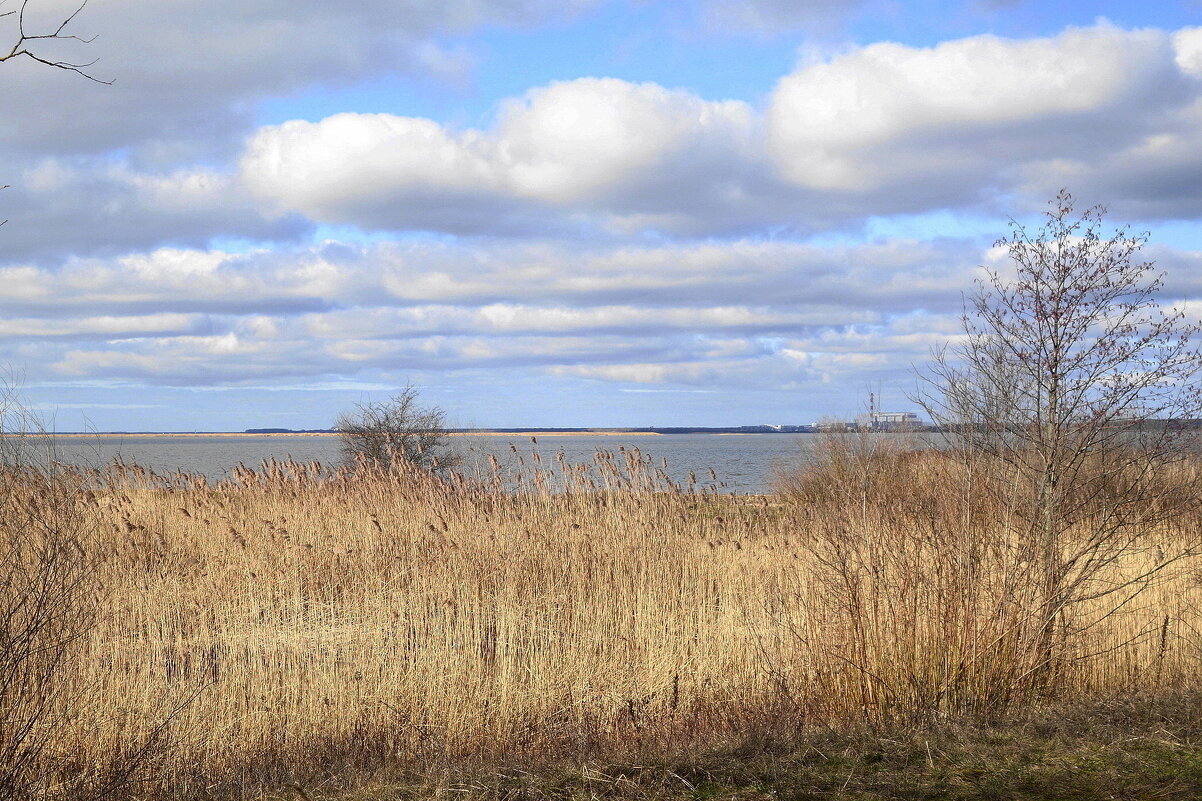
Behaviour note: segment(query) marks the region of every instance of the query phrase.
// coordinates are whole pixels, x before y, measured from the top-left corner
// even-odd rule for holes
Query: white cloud
[[[487,158],[475,152],[473,137],[455,137],[432,121],[381,114],[337,114],[318,123],[294,121],[260,130],[249,143],[241,164],[245,183],[277,211],[299,210],[315,219],[338,222],[354,221],[366,209],[403,204],[407,196],[412,199],[441,197],[447,200],[495,191],[497,182]]]
[[[710,170],[716,157],[751,156],[749,142],[754,122],[750,107],[739,101],[711,102],[684,91],[670,91],[652,83],[634,84],[614,79],[583,79],[532,90],[522,100],[506,103],[495,136],[496,160],[502,164],[515,194],[555,203],[575,203],[619,193],[635,193],[632,184],[647,185],[666,173],[680,180],[688,167]]]
[[[456,231],[503,231],[511,227],[542,230],[562,226],[577,210],[598,213],[601,220],[633,214],[681,214],[681,205],[722,201],[729,189],[722,177],[754,161],[755,116],[744,102],[708,102],[690,93],[611,79],[582,79],[538,88],[504,104],[494,129],[454,132],[429,120],[378,114],[338,114],[316,123],[296,121],[260,129],[249,142],[240,165],[245,184],[276,211],[298,211],[316,220],[385,228],[431,228]]]
[[[174,314],[121,315],[107,315],[69,319],[23,318],[7,318],[0,321],[0,339],[18,338],[22,339],[44,337],[71,339],[90,337],[97,338],[127,338],[180,333],[196,329],[202,321],[198,315]]]
[[[781,330],[810,326],[877,321],[881,316],[869,310],[859,312],[849,309],[785,309],[769,306],[651,307],[602,305],[596,306],[535,305],[519,303],[492,303],[478,307],[443,305],[344,310],[305,314],[299,320],[314,337],[367,339],[440,334],[480,333],[500,335],[577,333],[590,331],[635,334],[680,330],[727,331]]]
[[[770,147],[785,175],[799,185],[813,189],[857,193],[892,191],[898,194],[932,195],[932,188],[910,185],[932,183],[945,202],[955,203],[1005,181],[1005,173],[1012,163],[1064,153],[1103,152],[1151,125],[1187,99],[1170,38],[1160,31],[1125,31],[1103,23],[1087,29],[1069,29],[1053,38],[1014,40],[985,35],[947,42],[928,49],[889,43],[873,44],[804,68],[778,83],[769,112]]]
[[[660,385],[682,384],[687,386],[785,388],[816,383],[848,386],[876,374],[894,377],[907,374],[911,365],[926,360],[932,346],[946,340],[944,332],[958,320],[953,314],[932,317],[921,313],[903,315],[875,325],[845,325],[815,329],[813,336],[731,339],[677,351],[669,358],[657,361],[567,365],[554,367],[551,372],[609,382]]]
[[[458,132],[427,119],[353,114],[263,128],[251,140],[241,162],[243,180],[274,209],[300,212],[316,220],[384,229],[428,229],[458,233],[607,232],[625,235],[651,230],[682,234],[734,233],[780,226],[806,231],[852,223],[866,216],[994,204],[994,199],[1022,191],[1041,204],[1048,192],[1031,175],[1072,177],[1103,166],[1118,197],[1140,195],[1138,168],[1166,162],[1166,171],[1199,164],[1194,142],[1202,85],[1190,72],[1197,57],[1197,29],[1128,31],[1103,23],[1050,37],[1022,40],[980,35],[921,49],[885,42],[809,59],[796,72],[781,79],[763,116],[743,101],[714,101],[652,84],[588,78],[548,85],[502,104],[493,126]],[[1190,214],[1202,191],[1184,190],[1190,197],[1163,203],[1158,214]]]
[[[463,235],[635,238],[649,232],[680,236],[741,236],[779,230],[789,233],[858,227],[866,217],[954,208],[1013,213],[1038,205],[1064,184],[1111,206],[1119,216],[1189,217],[1202,207],[1202,84],[1197,73],[1202,29],[1127,31],[1104,23],[1026,41],[981,35],[921,49],[888,43],[808,55],[796,72],[781,79],[762,112],[745,102],[706,99],[686,90],[598,77],[551,83],[500,103],[493,122],[465,130],[430,119],[389,114],[341,113],[316,121],[295,120],[255,130],[233,164],[226,153],[200,160],[164,140],[161,165],[135,147],[134,155],[42,158],[28,162],[14,189],[0,195],[0,218],[9,218],[5,241],[8,258],[51,258],[69,253],[111,255],[164,245],[200,246],[221,235],[262,242],[296,239],[321,222],[377,231],[424,230]],[[433,293],[440,276],[432,270],[420,277]],[[439,24],[461,24],[450,10]],[[548,11],[538,4],[522,7],[532,14]]]
[[[1018,173],[1019,187],[1026,197],[1051,197],[1060,187],[1071,187],[1075,195],[1084,202],[1103,204],[1116,212],[1116,219],[1192,218],[1202,214],[1202,101],[1193,108],[1179,115],[1172,126],[1166,126],[1163,131],[1145,136],[1125,147],[1089,159],[1070,156],[1028,163]]]
[[[964,279],[963,260],[973,258],[971,245],[939,246],[907,241],[846,249],[753,241],[588,249],[554,240],[526,243],[499,240],[470,244],[326,244],[316,248],[236,254],[173,248],[111,259],[78,259],[59,268],[11,267],[0,271],[6,290],[0,297],[0,360],[37,366],[37,380],[114,379],[192,386],[263,382],[289,376],[313,380],[372,371],[499,369],[520,366],[602,377],[601,366],[696,363],[692,383],[720,374],[703,365],[775,363],[780,343],[849,327],[886,328],[916,302],[939,306],[948,286]]]
[[[1173,43],[1175,51],[1175,62],[1182,71],[1190,75],[1202,77],[1202,27],[1180,29],[1173,36]]]
[[[969,288],[977,264],[1000,257],[968,241],[931,243],[903,240],[856,246],[824,247],[787,242],[743,241],[583,248],[571,242],[484,240],[471,243],[347,244],[234,254],[174,248],[118,258],[73,260],[60,268],[12,267],[0,271],[0,362],[28,365],[31,382],[114,381],[185,387],[323,384],[335,379],[423,374],[437,378],[464,374],[570,378],[647,387],[799,391],[803,388],[899,378],[957,329],[960,291]],[[1158,248],[1148,253],[1170,272],[1169,295],[1190,298],[1202,291],[1202,254]]]
[[[711,378],[721,366],[706,364],[695,364],[635,363],[631,364],[559,367],[554,370],[559,374],[567,374],[616,382],[627,383],[659,384],[671,382],[676,383],[694,383],[702,379]]]
[[[158,312],[298,315],[354,308],[406,309],[408,325],[451,326],[454,309],[472,309],[471,326],[497,330],[666,326],[826,325],[848,320],[871,321],[872,314],[908,308],[915,303],[941,303],[949,287],[970,281],[976,251],[969,242],[923,243],[907,239],[868,245],[831,247],[751,240],[653,245],[583,245],[552,240],[485,240],[473,243],[381,243],[373,245],[325,244],[313,247],[240,253],[172,248],[109,259],[75,259],[60,268],[0,267],[0,312],[17,317],[30,308],[97,314],[127,313],[130,309],[153,309]]]
[[[805,244],[799,236],[837,228],[823,241],[852,241],[863,232],[979,231],[982,218],[1027,212],[1066,184],[1083,204],[1108,202],[1114,219],[1192,218],[1202,214],[1202,28],[1125,30],[1104,22],[1040,38],[969,37],[922,48],[888,42],[836,47],[813,31],[870,6],[869,0],[702,0],[673,20],[709,43],[698,22],[742,33],[807,29],[810,45],[765,99],[727,100],[685,88],[568,73],[495,103],[492,119],[414,117],[403,90],[390,110],[387,89],[404,82],[464,91],[478,56],[467,36],[482,28],[532,25],[614,0],[356,0],[334,4],[302,0],[108,0],[88,6],[75,29],[101,38],[79,49],[113,88],[28,64],[7,63],[0,107],[0,154],[14,188],[0,194],[4,261],[0,266],[0,362],[27,365],[36,380],[89,386],[108,381],[191,387],[378,387],[404,374],[472,376],[482,387],[507,374],[592,390],[594,381],[642,391],[844,388],[902,371],[955,330],[960,298],[982,260],[997,260],[976,241],[887,238],[842,247]],[[1168,296],[1191,299],[1202,292],[1202,254],[1150,247],[1149,254],[1170,271]],[[396,113],[329,113],[347,86],[364,91],[345,97]],[[275,120],[283,107],[314,116],[255,129],[255,119]],[[35,0],[48,19],[69,9],[66,0]],[[383,241],[393,230],[438,232]],[[321,223],[332,241],[307,244]]]

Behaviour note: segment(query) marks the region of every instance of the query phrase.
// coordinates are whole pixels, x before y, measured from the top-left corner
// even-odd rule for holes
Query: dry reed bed
[[[502,492],[499,484],[446,483],[423,475],[371,471],[332,477],[311,466],[269,465],[220,485],[116,470],[85,496],[103,561],[104,609],[87,636],[67,726],[53,745],[73,771],[99,770],[119,752],[145,742],[168,717],[143,772],[174,794],[244,792],[324,775],[358,775],[389,765],[408,770],[455,762],[531,764],[550,759],[632,758],[728,745],[749,738],[790,737],[807,727],[997,712],[1034,700],[1027,687],[1031,622],[1002,511],[949,490],[948,459],[930,454],[887,462],[888,472],[832,474],[781,496],[738,498],[689,493],[659,484],[637,457],[624,466],[602,457],[600,472],[562,466],[543,484],[574,485],[571,492]],[[1058,663],[1055,692],[1065,696],[1165,688],[1200,672],[1197,564],[1185,558],[1165,568],[1154,585],[1116,611],[1113,596],[1077,608]],[[1137,573],[1198,537],[1191,520],[1144,534],[1104,578]]]

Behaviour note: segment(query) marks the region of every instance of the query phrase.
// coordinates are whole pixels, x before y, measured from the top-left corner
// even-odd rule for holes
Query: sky
[[[1111,223],[1151,232],[1146,254],[1166,273],[1164,303],[1198,301],[1202,283],[1202,0],[1059,2],[1008,0],[367,0],[91,0],[65,31],[91,41],[39,41],[43,57],[84,63],[91,78],[17,58],[0,69],[0,285],[0,370],[20,399],[59,431],[239,431],[251,427],[328,428],[340,411],[412,384],[457,427],[708,426],[803,423],[861,413],[873,391],[889,410],[904,410],[931,351],[958,335],[963,298],[986,267],[1004,267],[1005,253],[993,245],[1012,221],[1031,225],[1061,187],[1082,207],[1104,203]],[[27,0],[26,33],[50,31],[75,8],[59,0]],[[0,44],[6,52],[15,37],[15,15],[0,18]]]

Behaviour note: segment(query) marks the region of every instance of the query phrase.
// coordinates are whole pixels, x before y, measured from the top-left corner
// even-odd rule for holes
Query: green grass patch
[[[371,785],[340,791],[303,790],[306,797],[355,801],[443,798],[470,801],[652,801],[947,801],[1197,801],[1202,795],[1202,696],[1184,695],[1171,699],[1139,699],[1060,709],[986,725],[963,722],[923,728],[910,727],[881,732],[809,732],[790,742],[740,744],[724,750],[673,759],[646,759],[622,764],[550,765],[537,769],[494,768],[453,776],[452,772],[398,781],[373,781]]]

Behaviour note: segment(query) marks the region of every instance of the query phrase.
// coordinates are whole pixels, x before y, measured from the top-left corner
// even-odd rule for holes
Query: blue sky
[[[983,265],[1005,261],[991,246],[1011,217],[1031,221],[1061,186],[1085,204],[1106,203],[1112,220],[1152,231],[1148,254],[1167,272],[1168,302],[1197,303],[1202,274],[1202,3],[814,0],[568,0],[351,0],[338,4],[257,0],[93,0],[72,24],[92,44],[65,43],[47,55],[84,61],[111,87],[27,61],[0,62],[0,184],[0,329],[0,357],[25,400],[62,430],[239,430],[250,427],[327,427],[340,410],[412,382],[462,426],[613,426],[795,423],[859,412],[871,390],[900,408],[931,348],[956,336],[960,301]],[[50,25],[70,9],[62,0],[31,0],[31,26]]]

